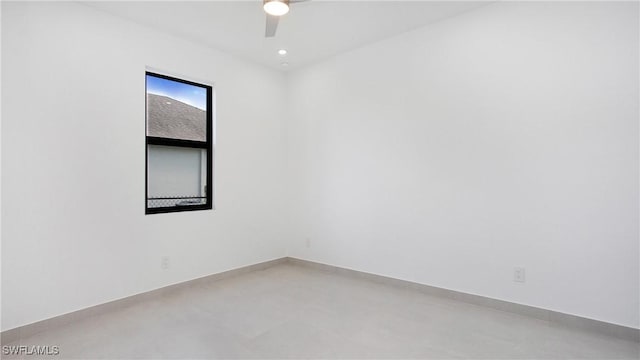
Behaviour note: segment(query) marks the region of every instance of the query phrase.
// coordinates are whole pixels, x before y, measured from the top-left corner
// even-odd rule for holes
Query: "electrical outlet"
[[[161,268],[162,270],[166,270],[169,269],[170,265],[170,259],[168,256],[164,256],[162,257],[161,258]]]
[[[306,248],[310,248],[311,246],[311,240],[308,236],[306,239],[305,237],[305,244]]]
[[[514,269],[514,281],[516,282],[520,282],[524,283],[525,281],[525,268],[517,267],[515,268]]]

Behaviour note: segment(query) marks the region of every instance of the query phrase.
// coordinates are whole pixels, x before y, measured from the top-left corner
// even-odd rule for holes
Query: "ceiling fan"
[[[280,16],[284,15],[289,12],[289,4],[292,3],[302,2],[308,0],[263,0],[263,8],[267,14],[266,15],[266,23],[265,38],[274,37],[278,24]]]

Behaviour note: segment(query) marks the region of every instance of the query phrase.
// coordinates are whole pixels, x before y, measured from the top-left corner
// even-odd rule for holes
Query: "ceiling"
[[[231,1],[98,1],[84,2],[87,5],[156,29],[212,47],[279,70],[295,69],[352,49],[390,37],[487,4],[485,1],[339,1],[313,0],[292,4],[290,12],[282,17],[275,38],[265,38],[265,17],[261,0]],[[289,50],[287,56],[281,56],[276,52],[282,48]],[[284,67],[283,62],[289,63]]]

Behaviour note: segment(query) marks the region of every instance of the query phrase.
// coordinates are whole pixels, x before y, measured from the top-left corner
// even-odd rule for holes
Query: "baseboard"
[[[354,277],[398,287],[409,288],[434,296],[442,297],[503,311],[517,314],[563,325],[575,329],[603,334],[622,339],[640,342],[640,329],[633,328],[554,311],[471,294],[456,291],[388,277],[330,265],[296,258],[287,258],[289,263],[348,276]]]
[[[219,280],[243,274],[266,269],[279,264],[287,262],[287,258],[279,258],[218,273],[170,285],[164,287],[101,304],[40,321],[1,332],[0,337],[0,344],[6,344],[33,335],[46,330],[63,326],[68,324],[132,305],[192,286]]]
[[[413,289],[434,296],[442,297],[530,317],[559,324],[576,329],[603,334],[622,339],[640,342],[640,329],[632,328],[545,309],[490,298],[393,278],[291,257],[285,257],[238,268],[175,284],[83,309],[1,332],[0,337],[0,344],[7,344],[33,335],[46,330],[63,326],[78,321],[132,305],[192,286],[269,268],[279,264],[286,263],[317,269],[323,271],[349,276],[394,286]]]

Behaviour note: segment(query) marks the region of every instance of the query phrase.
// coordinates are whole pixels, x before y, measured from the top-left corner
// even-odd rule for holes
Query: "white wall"
[[[74,3],[2,3],[2,254],[2,330],[171,284],[234,268],[285,256],[286,246],[282,232],[284,153],[283,111],[284,75],[125,21]],[[144,216],[145,162],[145,65],[214,83],[217,91],[216,210]],[[162,255],[170,256],[171,269],[164,271],[159,267]]]
[[[639,323],[638,98],[638,3],[528,3],[518,2],[491,5],[336,57],[292,74],[289,85],[290,112],[288,144],[292,206],[291,256],[573,314],[637,328]],[[526,267],[526,283],[514,283],[513,267]]]

